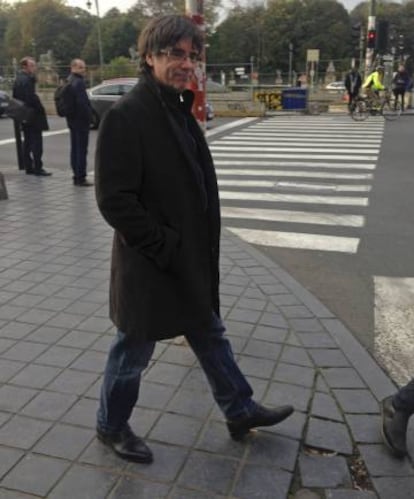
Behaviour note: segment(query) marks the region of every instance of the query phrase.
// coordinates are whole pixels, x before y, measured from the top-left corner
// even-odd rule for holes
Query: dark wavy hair
[[[203,47],[203,34],[196,24],[188,16],[180,15],[163,15],[153,19],[145,26],[138,39],[138,54],[140,58],[140,70],[148,71],[149,68],[146,62],[146,55],[153,54],[158,54],[160,51],[169,47],[174,47],[181,39],[188,39],[192,40],[193,47],[200,53]]]

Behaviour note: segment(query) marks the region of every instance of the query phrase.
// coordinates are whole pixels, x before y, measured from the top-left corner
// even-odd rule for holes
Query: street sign
[[[319,62],[319,56],[320,50],[318,49],[308,49],[307,52],[307,62]]]

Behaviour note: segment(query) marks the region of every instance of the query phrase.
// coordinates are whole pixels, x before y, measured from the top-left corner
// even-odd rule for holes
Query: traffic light
[[[351,35],[352,41],[352,46],[355,48],[359,48],[361,33],[361,23],[357,23],[357,24],[352,25]]]
[[[369,31],[368,29],[367,40],[367,48],[375,48],[376,46],[376,30],[374,29],[370,29]]]
[[[383,54],[387,52],[388,48],[389,32],[389,22],[387,21],[382,20],[377,22],[376,48],[378,52]]]

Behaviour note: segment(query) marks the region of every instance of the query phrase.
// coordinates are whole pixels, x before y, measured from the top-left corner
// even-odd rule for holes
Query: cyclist
[[[369,99],[371,99],[375,107],[379,107],[380,103],[379,92],[386,89],[383,84],[384,72],[384,66],[377,66],[375,70],[366,78],[362,86],[362,87],[366,92]]]

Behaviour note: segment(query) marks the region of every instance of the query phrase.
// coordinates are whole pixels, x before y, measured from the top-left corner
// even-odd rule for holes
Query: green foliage
[[[119,57],[113,58],[109,64],[105,65],[104,72],[104,79],[107,79],[119,77],[137,77],[137,65],[129,59],[125,57],[121,56]]]

